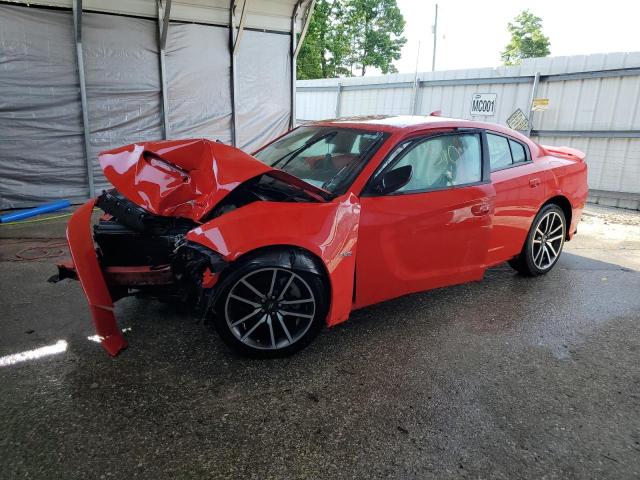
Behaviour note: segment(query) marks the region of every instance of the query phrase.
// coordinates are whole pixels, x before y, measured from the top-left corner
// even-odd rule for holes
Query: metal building
[[[294,122],[295,59],[315,0],[109,0],[0,1],[0,209],[20,207],[52,199],[83,200],[107,185],[97,165],[97,152],[133,142],[171,138],[207,137],[236,145],[249,151],[288,129]]]
[[[444,116],[481,120],[505,125],[511,114],[520,109],[529,120],[528,133],[541,144],[573,146],[587,153],[591,200],[610,205],[640,210],[640,52],[541,58],[525,60],[520,66],[389,75],[385,76],[299,81],[297,89],[297,118],[301,121],[345,116],[375,114],[428,114],[439,109]],[[487,112],[472,112],[473,97],[479,93],[495,99],[494,108]],[[532,98],[549,101],[545,111],[531,112]]]

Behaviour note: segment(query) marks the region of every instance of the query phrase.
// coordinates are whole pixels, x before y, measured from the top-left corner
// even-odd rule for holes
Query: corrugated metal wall
[[[300,121],[368,114],[426,114],[441,109],[443,116],[480,120],[503,124],[518,107],[528,115],[535,73],[541,74],[535,97],[549,99],[548,111],[533,113],[532,137],[543,144],[572,146],[586,152],[589,165],[589,182],[593,201],[640,210],[640,52],[533,59],[527,60],[520,66],[419,73],[416,89],[415,74],[398,74],[376,77],[330,79],[299,81],[297,85],[297,117]],[[496,93],[498,98],[493,116],[471,116],[471,96],[476,93]]]

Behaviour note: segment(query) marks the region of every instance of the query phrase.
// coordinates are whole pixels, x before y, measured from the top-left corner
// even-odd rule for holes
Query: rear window
[[[503,136],[487,133],[487,140],[490,159],[491,170],[497,170],[517,164],[526,162],[528,158],[527,155],[526,147],[521,143]]]
[[[526,155],[525,150],[523,145],[519,143],[509,139],[509,143],[511,150],[513,161],[513,163],[520,163],[526,161]]]
[[[503,168],[512,164],[512,160],[508,140],[506,137],[491,134],[487,134],[487,139],[490,158],[490,164],[492,170]]]

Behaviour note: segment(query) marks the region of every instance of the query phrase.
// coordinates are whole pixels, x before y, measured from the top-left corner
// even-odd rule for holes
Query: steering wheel
[[[327,152],[324,156],[323,160],[321,162],[321,168],[326,170],[328,169],[332,169],[333,167],[332,157],[331,153]]]

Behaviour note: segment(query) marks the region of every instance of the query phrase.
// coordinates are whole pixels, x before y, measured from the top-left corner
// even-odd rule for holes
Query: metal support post
[[[158,16],[158,42],[160,69],[161,91],[163,126],[164,138],[167,139],[170,137],[170,127],[168,115],[168,85],[166,72],[165,51],[169,25],[171,6],[171,0],[164,0],[164,7],[161,0],[157,0]]]
[[[534,115],[533,106],[533,101],[536,97],[539,83],[540,79],[540,73],[536,72],[532,86],[531,94],[529,103],[528,120],[528,128],[526,134],[529,137],[533,128],[533,113]]]
[[[93,164],[91,159],[90,140],[90,133],[86,91],[86,87],[82,43],[82,0],[73,0],[72,6],[73,12],[74,32],[74,36],[76,48],[77,62],[79,80],[81,105],[83,126],[84,144],[85,159],[86,165],[88,183],[89,197],[92,198],[95,196],[95,191],[93,173]]]

